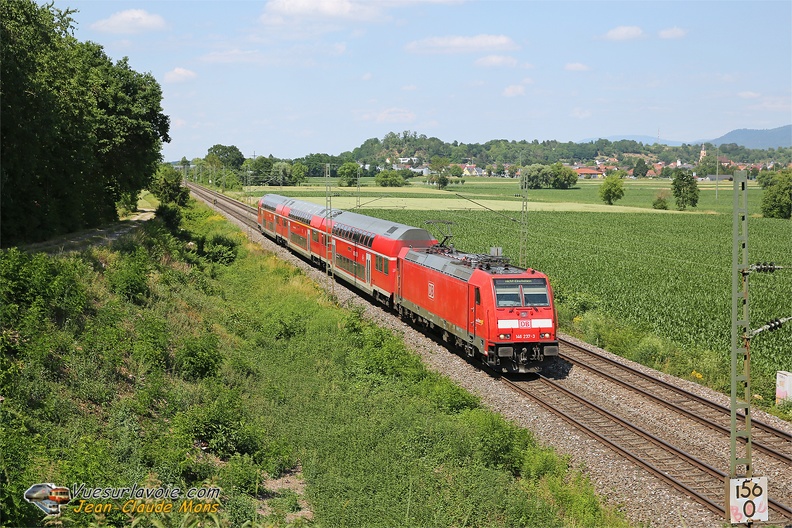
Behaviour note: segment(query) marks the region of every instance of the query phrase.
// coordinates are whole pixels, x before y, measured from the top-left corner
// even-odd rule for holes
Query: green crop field
[[[700,183],[700,206],[687,212],[670,211],[659,214],[650,205],[659,191],[671,192],[669,180],[626,181],[625,198],[615,206],[605,206],[598,198],[599,181],[583,181],[574,190],[528,190],[528,247],[526,264],[549,274],[568,315],[564,329],[633,359],[723,390],[728,386],[730,335],[732,228],[732,182]],[[441,192],[419,183],[405,189],[362,187],[360,212],[420,227],[428,220],[452,220],[453,244],[466,251],[488,253],[490,246],[501,246],[515,263],[519,260],[521,203],[517,181],[505,179],[474,178]],[[762,218],[758,216],[762,190],[752,182],[749,186],[749,261],[772,261],[792,266],[792,226],[789,221]],[[774,397],[775,370],[789,370],[792,363],[792,329],[785,327],[777,332],[760,334],[752,342],[754,388],[768,404]],[[755,274],[750,277],[752,328],[757,327],[774,318],[792,315],[792,269],[771,274]],[[283,189],[281,193],[324,204],[324,188]],[[358,202],[353,189],[335,189],[334,206],[350,209]]]

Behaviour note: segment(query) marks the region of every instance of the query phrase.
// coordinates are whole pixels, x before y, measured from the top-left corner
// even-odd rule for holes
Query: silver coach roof
[[[392,239],[408,241],[426,241],[435,239],[427,230],[395,222],[384,220],[361,214],[333,208],[328,216],[325,207],[313,203],[273,194],[268,194],[261,199],[264,204],[273,207],[283,204],[296,211],[323,217],[330,216],[336,226],[341,225],[362,230],[373,234],[387,237]]]

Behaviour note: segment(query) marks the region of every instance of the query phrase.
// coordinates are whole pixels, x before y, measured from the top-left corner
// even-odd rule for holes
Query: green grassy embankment
[[[0,406],[0,526],[38,525],[44,515],[22,498],[26,488],[39,482],[96,487],[222,487],[217,514],[132,514],[122,511],[123,501],[88,501],[112,505],[108,514],[77,513],[71,503],[58,521],[67,526],[239,526],[302,525],[347,526],[625,526],[619,515],[603,508],[586,479],[563,459],[536,444],[530,434],[481,407],[475,398],[431,371],[393,335],[363,321],[357,312],[341,309],[300,272],[246,241],[238,230],[202,206],[187,207],[176,235],[158,219],[109,245],[58,257],[8,250],[0,254],[0,393],[5,399]],[[268,489],[269,478],[300,469],[305,492]],[[172,212],[165,218],[175,228],[180,215]],[[300,508],[311,509],[312,515],[298,516]]]

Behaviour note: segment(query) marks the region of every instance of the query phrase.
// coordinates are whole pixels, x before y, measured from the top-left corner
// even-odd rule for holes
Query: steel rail
[[[691,496],[698,502],[716,514],[723,515],[726,510],[721,502],[723,495],[723,485],[726,474],[704,462],[590,401],[570,391],[544,376],[540,375],[539,380],[542,387],[548,387],[569,400],[576,402],[580,408],[588,410],[630,432],[634,435],[673,457],[672,461],[663,460],[663,467],[658,467],[658,463],[649,461],[643,456],[635,452],[636,446],[625,446],[615,439],[601,432],[607,429],[600,423],[596,429],[578,418],[550,403],[546,392],[541,396],[523,388],[517,383],[506,378],[499,378],[508,388],[536,402],[544,408],[563,419],[586,434],[608,446],[618,454],[634,462],[678,490]],[[706,490],[700,492],[691,485],[671,476],[680,473],[679,467],[674,467],[674,460],[684,462],[689,470],[698,470],[699,474],[709,478],[709,482],[702,482],[693,478],[693,482]],[[792,518],[792,508],[769,498],[769,507],[783,517],[782,522]]]
[[[652,387],[658,387],[663,391],[671,392],[698,407],[699,412],[692,411],[666,397],[653,393],[650,389],[642,388],[618,375],[608,372],[578,357],[574,357],[562,348],[559,352],[559,357],[573,364],[584,368],[611,381],[636,392],[672,410],[727,436],[730,436],[730,428],[716,422],[719,418],[728,422],[730,418],[730,409],[665,381],[651,376],[634,368],[560,338],[558,339],[563,345],[616,369],[621,373],[626,372],[630,376],[649,383]],[[780,461],[792,466],[792,456],[768,444],[773,443],[792,451],[792,435],[761,421],[752,419],[752,426],[759,430],[760,434],[752,443],[752,447]],[[706,417],[699,414],[703,409],[716,412],[715,416]]]

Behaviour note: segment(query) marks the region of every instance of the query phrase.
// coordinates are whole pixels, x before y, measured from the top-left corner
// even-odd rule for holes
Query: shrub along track
[[[399,320],[397,316],[365,302],[352,291],[344,288],[334,288],[339,302],[363,307],[368,318],[403,335],[406,343],[420,354],[429,367],[446,375],[481,398],[486,405],[534,432],[541,441],[569,454],[574,462],[582,463],[599,492],[612,504],[620,504],[631,521],[659,525],[713,526],[723,522],[723,485],[722,474],[714,467],[728,467],[728,440],[724,440],[722,431],[715,431],[690,418],[690,409],[685,413],[669,412],[665,402],[660,404],[657,397],[646,396],[634,397],[639,389],[630,382],[617,383],[609,379],[603,380],[598,371],[606,369],[598,365],[591,370],[583,366],[580,351],[576,355],[571,345],[579,346],[583,350],[596,348],[584,343],[575,344],[573,338],[564,339],[565,345],[562,351],[566,356],[554,365],[556,385],[566,385],[571,392],[597,402],[602,407],[611,407],[610,412],[632,422],[651,436],[663,437],[666,432],[670,437],[659,441],[672,445],[671,451],[695,450],[705,473],[709,472],[702,500],[695,499],[693,492],[680,492],[669,485],[667,477],[649,477],[644,465],[624,455],[614,455],[611,447],[599,440],[587,440],[576,433],[580,430],[553,416],[557,414],[526,398],[514,399],[514,391],[489,374],[477,368]],[[331,288],[327,275],[263,236],[257,233],[255,209],[215,192],[190,186],[195,195],[216,208],[229,207],[235,212],[227,213],[246,229],[256,229],[251,237],[266,248],[299,267],[310,277],[327,289]],[[771,497],[781,498],[787,494],[789,465],[779,459],[766,462],[754,453],[756,475],[769,476]],[[703,395],[705,399],[724,400],[724,396],[689,382],[668,376],[633,363],[635,372],[647,374],[649,379],[667,379],[670,386],[683,387],[696,395],[675,397],[679,400],[694,400]],[[777,522],[792,518],[792,512],[779,504],[780,513],[771,514]],[[599,355],[616,363],[627,364],[631,362],[597,349]],[[792,428],[772,416],[765,419],[780,425],[782,435],[789,435]],[[545,381],[527,382],[531,392]],[[599,429],[598,425],[588,423],[588,429]],[[698,482],[706,477],[700,476],[692,478]],[[627,378],[627,373],[613,375]],[[658,396],[667,401],[671,396]],[[755,418],[764,413],[754,412]]]

